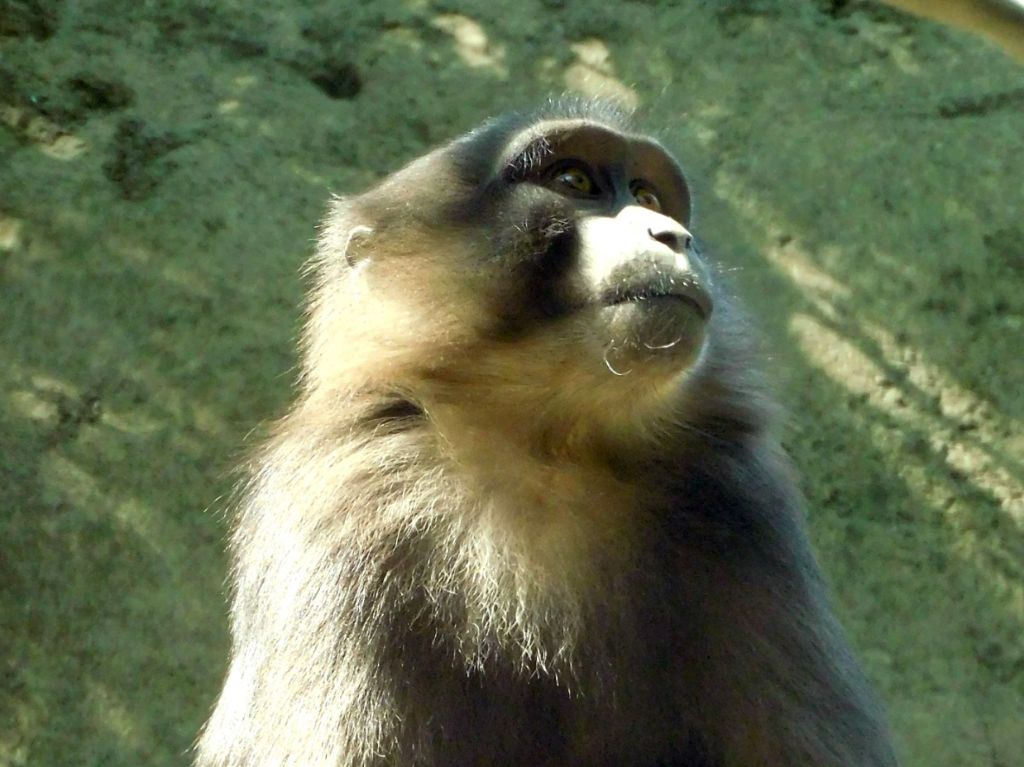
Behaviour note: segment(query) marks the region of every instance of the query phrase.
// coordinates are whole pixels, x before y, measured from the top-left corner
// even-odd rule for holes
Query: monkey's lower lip
[[[706,320],[710,317],[713,307],[712,300],[706,291],[695,283],[681,287],[675,287],[670,291],[651,289],[629,290],[615,291],[605,296],[604,305],[611,306],[633,302],[640,302],[659,299],[677,300],[690,304],[695,310],[702,320]]]

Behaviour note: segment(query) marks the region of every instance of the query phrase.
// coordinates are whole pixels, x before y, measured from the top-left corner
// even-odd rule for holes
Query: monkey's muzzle
[[[713,309],[713,302],[710,295],[693,275],[686,274],[677,277],[671,276],[660,277],[654,284],[637,285],[621,284],[604,291],[602,295],[602,302],[606,307],[633,302],[640,302],[661,299],[673,299],[690,305],[691,309],[697,313],[701,320],[708,321]]]
[[[628,357],[666,356],[684,365],[699,351],[713,308],[712,298],[697,274],[667,268],[659,261],[639,259],[615,270],[600,293],[601,310],[611,334],[611,346]]]

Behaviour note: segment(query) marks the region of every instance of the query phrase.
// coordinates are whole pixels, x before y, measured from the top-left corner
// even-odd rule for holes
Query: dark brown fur
[[[801,522],[800,499],[771,427],[772,408],[762,391],[747,328],[715,281],[703,278],[716,302],[700,355],[632,349],[624,365],[591,349],[590,325],[604,315],[580,303],[578,211],[560,197],[516,177],[543,160],[545,140],[510,162],[507,149],[535,126],[560,121],[595,126],[599,150],[607,134],[631,136],[627,119],[599,105],[574,103],[492,123],[410,165],[360,197],[336,202],[325,223],[316,257],[299,398],[250,465],[251,478],[240,496],[234,540],[233,659],[224,692],[198,746],[201,767],[256,765],[396,765],[864,767],[896,764],[884,723],[830,609]],[[673,192],[680,218],[689,218],[688,192]],[[660,148],[637,137],[634,151],[662,157]],[[661,170],[677,172],[666,154]]]

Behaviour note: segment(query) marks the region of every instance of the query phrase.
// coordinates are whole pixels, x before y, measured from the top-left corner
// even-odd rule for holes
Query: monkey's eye
[[[597,186],[588,168],[582,163],[571,161],[555,165],[549,172],[550,182],[574,194],[585,196],[594,196],[598,191]]]
[[[658,212],[662,210],[660,201],[656,193],[645,182],[639,181],[634,181],[631,185],[631,190],[635,200],[641,206],[652,210]]]

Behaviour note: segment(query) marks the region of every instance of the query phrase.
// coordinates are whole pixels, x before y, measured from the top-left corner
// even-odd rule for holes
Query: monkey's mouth
[[[677,278],[668,280],[668,284],[638,286],[620,285],[605,291],[602,295],[602,305],[611,306],[637,302],[671,300],[680,301],[689,305],[703,321],[707,321],[712,312],[713,302],[706,290],[693,278]]]

